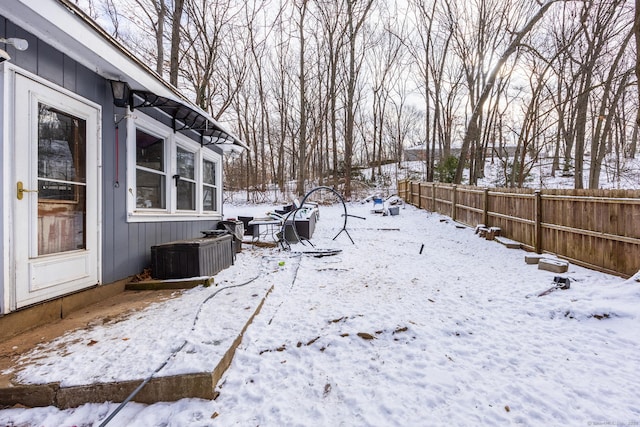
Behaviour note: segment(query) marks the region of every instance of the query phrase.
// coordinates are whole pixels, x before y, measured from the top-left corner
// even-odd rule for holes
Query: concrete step
[[[569,262],[561,260],[551,259],[541,259],[538,263],[538,269],[543,270],[550,271],[556,273],[563,273],[568,272]]]
[[[115,382],[86,384],[64,387],[58,383],[40,384],[22,384],[11,374],[1,374],[0,379],[0,409],[20,405],[29,407],[55,406],[63,409],[75,407],[88,403],[98,403],[107,401],[116,402],[123,402],[146,378]],[[238,311],[243,317],[238,330],[228,332],[230,334],[229,346],[215,363],[215,368],[210,372],[199,372],[180,375],[153,377],[132,400],[137,402],[149,404],[164,401],[175,401],[185,398],[213,399],[217,383],[229,366],[246,330],[260,311],[272,288],[268,288],[260,298],[254,309]],[[12,366],[15,360],[42,342],[42,334],[48,335],[47,342],[56,338],[51,332],[44,332],[38,329],[28,334],[19,335],[3,343],[0,355],[0,373],[5,368]],[[86,324],[94,317],[104,316],[104,311],[96,309],[85,312],[80,321],[74,318],[61,320],[57,326],[60,336],[78,322]],[[109,312],[114,316],[113,311],[124,311],[129,310],[133,313],[140,314],[140,302],[133,308],[124,302],[127,298],[120,295],[115,298],[122,304]],[[151,301],[156,302],[155,291],[146,293]],[[102,305],[110,306],[109,301],[104,301]]]
[[[521,243],[504,237],[502,236],[496,236],[494,240],[502,244],[508,248],[515,249],[520,249],[521,247]]]

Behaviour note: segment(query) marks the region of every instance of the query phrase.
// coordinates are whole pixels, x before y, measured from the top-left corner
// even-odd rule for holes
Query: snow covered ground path
[[[369,205],[351,204],[348,212],[367,219],[349,218],[347,228],[354,245],[344,232],[332,239],[342,229],[341,207],[321,207],[321,218],[312,241],[319,248],[341,249],[338,255],[320,258],[300,253],[310,248],[295,244],[291,252],[286,252],[246,249],[238,256],[247,265],[264,264],[275,287],[244,337],[231,366],[219,385],[219,398],[212,402],[193,399],[152,405],[129,404],[110,425],[159,426],[251,425],[270,426],[382,426],[395,425],[460,426],[473,425],[578,426],[611,424],[640,425],[640,283],[573,266],[565,276],[571,278],[571,288],[540,297],[536,295],[552,286],[554,274],[524,263],[524,251],[509,249],[476,236],[471,228],[460,228],[447,218],[407,206],[396,216],[371,215]],[[98,425],[117,404],[104,403],[63,411],[53,408],[0,410],[0,425],[40,425],[49,426]],[[243,215],[249,209],[262,213],[270,207],[240,206],[227,208],[227,216]],[[230,272],[223,276],[229,285],[252,272]],[[104,376],[117,376],[118,372],[104,372]]]

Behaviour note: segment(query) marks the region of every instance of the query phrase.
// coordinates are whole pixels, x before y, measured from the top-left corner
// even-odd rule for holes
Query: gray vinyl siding
[[[23,52],[7,47],[14,64],[96,103],[102,106],[102,253],[102,283],[110,283],[142,272],[144,268],[150,266],[150,250],[151,246],[172,241],[203,236],[200,231],[216,227],[216,221],[208,220],[138,223],[127,223],[126,218],[126,130],[125,121],[121,122],[119,138],[118,175],[116,178],[116,138],[114,118],[115,112],[120,116],[126,110],[114,108],[111,99],[110,85],[105,79],[32,35],[24,31],[0,16],[0,35],[8,37],[19,37],[27,39],[30,48]],[[170,119],[147,109],[145,113],[170,126]],[[3,268],[7,268],[3,258],[0,262]],[[10,207],[0,206],[1,212]],[[216,147],[212,147],[217,153],[222,152]],[[120,185],[116,188],[115,183],[118,178]]]

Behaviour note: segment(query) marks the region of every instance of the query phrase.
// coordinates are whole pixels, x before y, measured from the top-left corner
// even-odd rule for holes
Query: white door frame
[[[101,245],[102,214],[101,191],[102,111],[101,106],[61,87],[6,62],[3,66],[3,111],[3,203],[5,207],[3,218],[3,241],[5,266],[0,312],[6,313],[21,307],[53,298],[101,283],[101,266],[102,262]],[[37,162],[32,153],[28,161],[31,168],[36,168],[27,178],[17,159],[24,158],[23,150],[29,150],[35,137],[32,125],[37,118],[17,117],[15,110],[19,106],[25,112],[25,101],[31,117],[37,109],[33,104],[40,101],[87,120],[87,160],[86,193],[87,201],[86,232],[87,250],[80,253],[67,253],[33,258],[33,245],[38,243],[34,232],[34,222],[17,216],[17,212],[25,212],[25,205],[32,203],[29,213],[37,212],[37,194],[25,194],[24,200],[17,200],[16,181],[24,181],[25,188],[38,187],[31,177],[37,174]],[[53,285],[32,286],[37,276],[58,275],[59,284]],[[82,268],[86,272],[67,274],[64,268]],[[28,94],[15,92],[19,81],[21,86],[29,89]],[[24,290],[25,285],[29,289],[27,297]],[[55,266],[66,266],[57,271]],[[21,124],[25,127],[17,129]]]

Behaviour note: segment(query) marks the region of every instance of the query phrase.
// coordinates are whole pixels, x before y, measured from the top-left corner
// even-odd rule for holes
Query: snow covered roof
[[[177,106],[182,106],[183,112],[196,113],[200,122],[205,123],[208,130],[215,129],[216,133],[208,132],[200,134],[214,142],[219,141],[249,149],[244,143],[221,126],[214,118],[191,102],[175,87],[162,78],[109,34],[70,0],[3,0],[2,14],[7,18],[84,66],[106,79],[126,81],[133,91],[151,93],[170,101]]]

